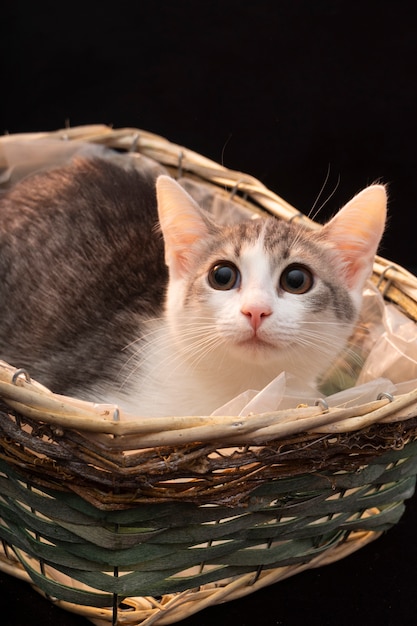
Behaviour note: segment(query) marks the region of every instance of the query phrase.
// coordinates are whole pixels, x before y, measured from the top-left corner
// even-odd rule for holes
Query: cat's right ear
[[[374,260],[385,227],[387,212],[387,194],[384,185],[370,185],[359,193],[349,202],[324,226],[322,233],[336,250],[341,261],[344,275],[349,287],[362,289],[365,280],[371,274]]]
[[[197,204],[192,198],[175,180],[168,176],[162,175],[157,178],[156,185],[157,201],[160,226],[163,234],[165,246],[165,261],[170,271],[171,278],[180,278],[192,268],[198,242],[205,239],[212,229],[209,220],[205,217]]]

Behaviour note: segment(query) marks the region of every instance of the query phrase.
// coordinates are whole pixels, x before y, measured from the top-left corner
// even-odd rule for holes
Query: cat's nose
[[[264,319],[272,314],[272,309],[267,305],[262,306],[260,305],[243,306],[241,311],[244,315],[248,317],[251,325],[255,332],[257,331]]]

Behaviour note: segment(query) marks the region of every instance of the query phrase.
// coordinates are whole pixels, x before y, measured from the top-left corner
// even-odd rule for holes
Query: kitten
[[[324,227],[316,232],[269,217],[219,227],[171,177],[161,175],[155,182],[132,167],[121,167],[103,159],[80,159],[65,167],[35,175],[15,186],[0,201],[0,358],[30,372],[31,376],[54,391],[96,401],[117,403],[122,409],[137,415],[206,415],[246,389],[261,389],[282,371],[292,372],[314,385],[344,347],[358,319],[364,284],[372,269],[373,260],[384,228],[386,213],[385,187],[375,184],[357,195]],[[155,229],[158,219],[163,237]]]

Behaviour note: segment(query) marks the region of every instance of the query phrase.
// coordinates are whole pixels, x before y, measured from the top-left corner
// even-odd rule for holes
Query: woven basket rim
[[[223,441],[228,444],[257,443],[303,432],[332,433],[353,431],[381,422],[406,420],[417,407],[417,389],[394,398],[386,397],[349,408],[328,407],[319,402],[315,405],[246,416],[194,416],[140,417],[124,415],[116,405],[94,403],[56,394],[27,377],[27,373],[0,361],[0,396],[13,408],[25,416],[58,426],[96,433],[136,437],[138,447],[186,444],[195,441],[207,442],[212,440]]]

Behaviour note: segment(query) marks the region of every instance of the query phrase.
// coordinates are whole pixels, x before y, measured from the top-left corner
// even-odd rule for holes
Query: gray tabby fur
[[[199,207],[185,191],[165,175],[158,180],[158,207],[155,180],[159,167],[136,168],[129,160],[103,153],[100,158],[75,156],[70,164],[27,177],[0,195],[0,359],[28,370],[31,376],[55,392],[103,402],[115,402],[131,413],[150,415],[207,414],[248,388],[260,389],[282,371],[293,372],[314,385],[344,347],[358,319],[364,283],[369,274],[385,220],[385,192],[382,186],[371,187],[360,194],[318,233],[271,218],[246,220],[241,212],[229,211],[228,201],[210,198],[203,187],[187,183],[191,193],[199,193],[202,201],[217,217],[217,221]],[[281,278],[291,264],[309,268],[313,277],[311,288],[301,295],[283,289]],[[233,289],[223,291],[211,286],[208,277],[216,264],[225,260],[238,268],[242,278]],[[164,237],[158,229],[158,216]]]

